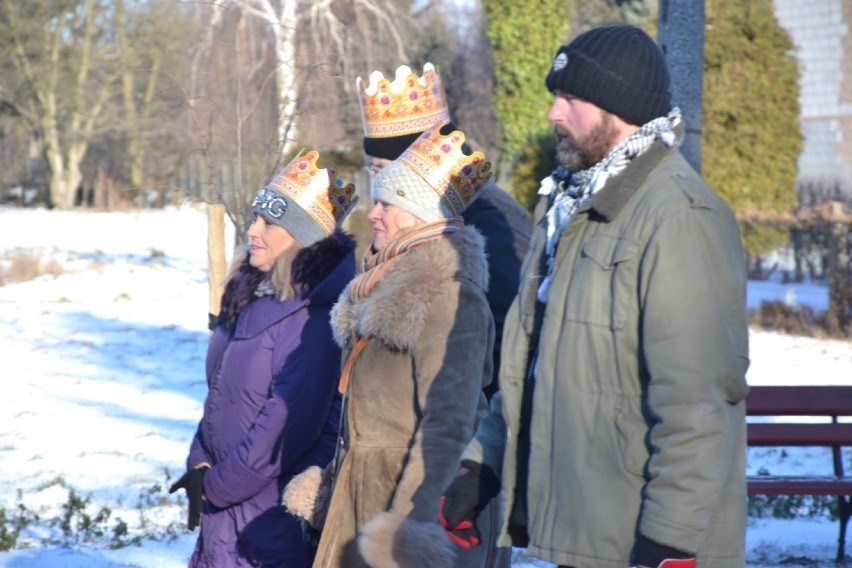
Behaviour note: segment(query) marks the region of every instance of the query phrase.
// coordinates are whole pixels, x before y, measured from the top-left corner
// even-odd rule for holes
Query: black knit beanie
[[[667,115],[671,111],[670,80],[669,73],[661,51],[651,37],[638,27],[627,25],[615,25],[594,28],[581,34],[558,50],[546,79],[546,86],[552,92],[560,90],[587,101],[635,125],[642,125],[658,117]]]
[[[394,160],[400,156],[423,132],[418,132],[405,135],[381,138],[375,137],[364,137],[363,146],[365,154],[373,157]]]
[[[418,132],[399,136],[381,138],[373,137],[364,137],[363,142],[364,151],[367,156],[392,160],[396,159],[418,138],[424,133]],[[452,122],[449,122],[441,127],[441,132],[445,134],[457,129]]]

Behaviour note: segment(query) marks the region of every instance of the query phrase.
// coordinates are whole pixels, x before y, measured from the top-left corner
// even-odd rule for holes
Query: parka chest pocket
[[[606,235],[596,235],[587,240],[582,246],[570,278],[570,292],[565,295],[564,319],[568,320],[619,329],[625,326],[631,309],[636,309],[638,257],[639,244],[635,241]]]

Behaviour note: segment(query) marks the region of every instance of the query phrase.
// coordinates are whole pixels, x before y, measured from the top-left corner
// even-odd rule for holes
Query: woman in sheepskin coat
[[[259,192],[252,207],[256,219],[248,231],[250,242],[247,253],[237,257],[223,295],[222,309],[209,345],[207,360],[208,391],[204,412],[187,458],[187,472],[170,490],[185,489],[189,503],[189,530],[199,523],[201,531],[188,566],[211,568],[271,566],[283,568],[309,568],[316,549],[305,542],[300,522],[281,506],[282,489],[293,475],[312,465],[326,465],[334,454],[340,410],[340,398],[336,394],[341,352],[332,337],[329,321],[331,307],[355,272],[354,238],[334,229],[337,220],[326,193],[300,204],[302,191],[312,195],[329,184],[329,173],[315,168],[316,152],[292,162],[271,184]],[[319,225],[303,210],[313,205],[328,208],[327,224]],[[309,179],[290,180],[286,174],[297,168],[314,175],[315,183],[302,187]]]
[[[373,245],[364,256],[363,271],[345,290],[331,315],[336,340],[343,346],[351,371],[344,369],[341,387],[348,387],[346,413],[348,447],[338,468],[314,566],[326,568],[391,568],[481,566],[484,560],[468,556],[450,540],[439,522],[439,499],[459,468],[459,458],[487,404],[482,389],[491,379],[494,324],[486,297],[488,270],[482,235],[465,224],[447,202],[458,203],[473,198],[489,168],[479,153],[467,157],[459,150],[463,136],[457,130],[444,137],[438,130],[425,132],[409,151],[380,171],[373,186],[374,207],[369,214],[374,234]],[[439,185],[418,167],[424,162],[411,152],[438,157],[457,169],[472,163],[469,180],[455,180],[467,186]],[[311,494],[308,472],[294,480],[285,492],[285,505],[296,511]],[[471,552],[480,557],[489,551],[484,545]],[[444,144],[450,145],[455,151],[442,155]],[[313,482],[320,476],[314,469]]]

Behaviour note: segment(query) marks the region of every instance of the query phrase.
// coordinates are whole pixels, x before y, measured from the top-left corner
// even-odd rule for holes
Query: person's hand
[[[639,533],[635,546],[636,562],[633,568],[696,568],[696,560],[693,553],[669,546],[661,544],[650,539]]]
[[[186,492],[189,505],[187,524],[188,530],[192,531],[199,525],[204,498],[203,487],[203,480],[206,473],[210,466],[205,463],[193,469],[188,471],[169,488],[169,493],[173,493],[179,489],[183,488]]]
[[[696,558],[689,558],[687,559],[666,559],[659,563],[656,568],[696,568]],[[637,565],[633,568],[652,568],[642,565]]]
[[[468,549],[481,544],[481,535],[475,523],[478,516],[492,498],[500,492],[500,481],[491,468],[473,462],[465,461],[459,471],[442,496],[439,505],[439,521],[452,541],[461,548]]]

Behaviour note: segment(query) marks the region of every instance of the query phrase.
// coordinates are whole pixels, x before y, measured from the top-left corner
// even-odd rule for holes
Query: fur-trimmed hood
[[[484,250],[484,238],[474,227],[466,227],[443,238],[427,242],[404,253],[387,272],[369,296],[357,304],[352,302],[349,293],[349,285],[342,293],[339,301],[332,311],[331,320],[336,341],[341,345],[352,335],[373,337],[395,349],[409,350],[415,345],[423,330],[432,304],[441,290],[440,284],[448,280],[461,280],[488,291],[488,268]]]

